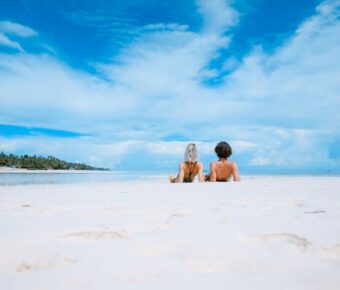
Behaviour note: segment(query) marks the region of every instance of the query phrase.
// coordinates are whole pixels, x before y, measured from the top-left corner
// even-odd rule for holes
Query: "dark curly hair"
[[[215,150],[216,153],[219,158],[225,158],[227,159],[231,154],[232,156],[232,149],[230,145],[226,142],[222,141],[223,142],[220,142],[216,145]]]

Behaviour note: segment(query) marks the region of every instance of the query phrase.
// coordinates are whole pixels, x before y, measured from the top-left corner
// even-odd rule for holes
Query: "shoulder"
[[[237,168],[236,162],[234,161],[229,161],[230,166],[233,168]]]
[[[216,164],[216,161],[212,161],[211,163],[210,161],[210,166],[211,168],[215,168]]]
[[[183,161],[182,160],[179,164],[180,169],[181,168],[185,168],[186,167],[186,163]]]
[[[198,168],[203,168],[203,163],[199,161],[197,163]]]

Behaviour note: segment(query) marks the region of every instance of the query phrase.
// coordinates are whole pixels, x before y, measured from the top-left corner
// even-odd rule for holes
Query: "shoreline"
[[[175,175],[174,171],[169,170],[169,171],[150,171],[144,170],[146,171],[133,170],[127,171],[129,170],[69,170],[45,169],[43,170],[39,169],[37,170],[20,168],[2,167],[0,165],[0,174],[3,173],[101,173],[124,174],[131,174],[164,175]],[[340,177],[340,172],[304,172],[300,171],[294,172],[279,172],[275,171],[271,172],[264,171],[252,172],[246,172],[241,173],[241,181],[242,177],[263,176],[289,176],[294,177],[292,176],[301,177],[306,176],[306,177],[310,176],[331,177]],[[209,174],[206,171],[205,174]]]

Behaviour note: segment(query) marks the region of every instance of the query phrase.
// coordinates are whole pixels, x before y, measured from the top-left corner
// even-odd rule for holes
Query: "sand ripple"
[[[89,239],[97,240],[108,239],[118,239],[127,237],[125,231],[84,231],[82,232],[76,232],[69,234],[63,236],[66,238],[72,238],[88,240]]]
[[[304,250],[305,250],[312,245],[312,243],[306,239],[302,237],[300,237],[294,234],[288,233],[274,233],[272,234],[258,235],[250,236],[251,239],[253,239],[266,242],[269,241],[281,240],[298,247],[299,249]]]

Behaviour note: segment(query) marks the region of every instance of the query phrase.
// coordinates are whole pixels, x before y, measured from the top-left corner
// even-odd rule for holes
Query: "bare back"
[[[184,176],[184,180],[190,182],[195,178],[198,173],[199,169],[197,162],[184,162],[183,164]]]
[[[175,178],[173,182],[193,182],[197,174],[200,182],[204,182],[203,168],[203,164],[200,162],[181,162],[179,165],[179,173],[177,177]]]
[[[210,180],[211,182],[222,181],[228,181],[232,175],[234,181],[240,181],[240,178],[237,167],[235,162],[229,161],[225,159],[219,159],[221,160],[215,162],[211,162],[210,169]]]

